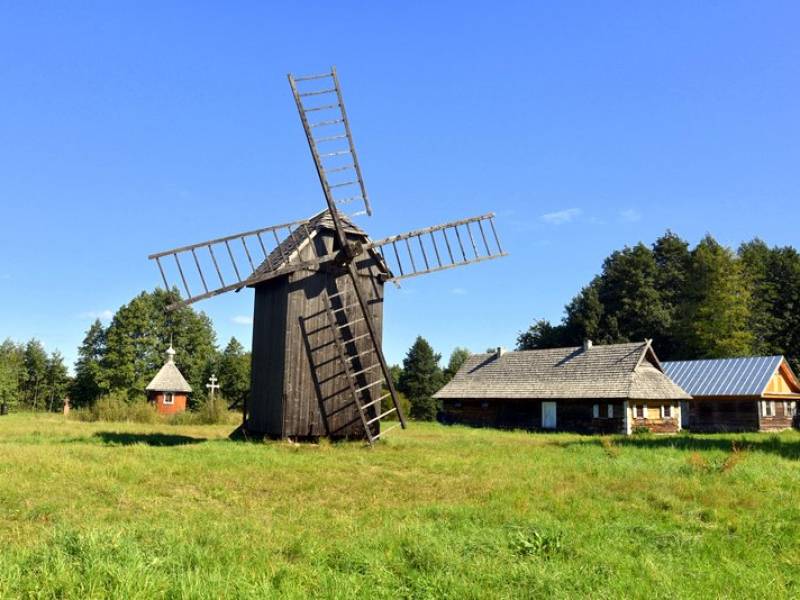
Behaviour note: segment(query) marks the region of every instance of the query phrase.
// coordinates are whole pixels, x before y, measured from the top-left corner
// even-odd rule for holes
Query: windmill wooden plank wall
[[[334,344],[334,333],[327,317],[328,295],[352,290],[352,282],[343,270],[332,267],[324,270],[302,270],[278,279],[255,285],[251,402],[247,424],[248,431],[275,437],[311,438],[322,436],[339,437],[364,437],[363,425],[352,397],[347,394],[348,382],[341,359]],[[361,290],[367,299],[378,335],[382,335],[383,301],[383,285],[375,258],[371,257],[357,263]],[[367,333],[364,322],[353,325],[347,337],[362,338],[355,343],[362,354],[356,367],[365,368],[376,363],[377,358],[367,344],[359,343]],[[314,238],[320,255],[332,252],[333,236],[330,232]],[[380,379],[378,370],[360,374],[359,385],[367,385]],[[301,249],[302,259],[308,258],[313,251],[308,247]],[[365,241],[365,236],[347,234],[352,241]],[[379,389],[366,391],[371,399]]]

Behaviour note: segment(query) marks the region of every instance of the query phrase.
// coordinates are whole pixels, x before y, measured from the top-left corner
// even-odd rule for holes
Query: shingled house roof
[[[297,251],[307,243],[309,237],[305,228],[301,226],[280,242],[256,269],[253,275],[258,275],[279,269],[286,266],[290,266],[290,262]],[[321,231],[326,230],[333,231],[335,226],[330,210],[326,209],[309,218],[306,227],[312,238]],[[352,222],[348,217],[339,211],[338,216],[346,234],[359,236],[368,239],[368,234]]]
[[[156,375],[146,387],[146,391],[167,392],[179,392],[190,393],[192,389],[179,370],[174,362],[174,358],[175,352],[171,346],[166,352],[167,358],[165,363]]]
[[[685,400],[691,397],[665,375],[649,341],[633,343],[508,352],[502,353],[477,354],[470,357],[450,382],[434,395],[437,399],[584,399],[604,398],[645,400],[654,399]]]

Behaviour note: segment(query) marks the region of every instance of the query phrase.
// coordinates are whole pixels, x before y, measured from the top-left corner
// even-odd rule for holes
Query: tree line
[[[44,409],[53,410],[61,407],[62,399],[70,384],[67,367],[61,354],[57,351],[48,354],[39,340],[32,339],[25,343],[17,343],[7,338],[0,346],[0,404],[15,406],[20,405],[35,409]]]
[[[152,292],[143,292],[118,309],[106,327],[98,319],[90,326],[79,348],[73,377],[69,377],[63,358],[57,351],[47,356],[40,342],[33,340],[21,346],[7,339],[0,347],[0,402],[32,409],[59,409],[63,396],[68,395],[74,407],[90,406],[103,396],[118,395],[132,402],[143,398],[146,385],[165,362],[165,351],[171,342],[176,350],[176,363],[193,390],[189,401],[194,407],[206,398],[206,383],[211,374],[217,374],[222,394],[228,402],[239,404],[247,399],[250,385],[250,355],[236,338],[232,338],[221,352],[217,349],[214,327],[206,315],[187,306],[171,311],[166,310],[167,306],[180,299],[176,290],[157,289]]]
[[[529,349],[578,345],[586,338],[602,343],[628,342],[652,338],[660,359],[671,360],[782,354],[788,357],[796,370],[800,365],[800,254],[792,247],[770,247],[758,238],[743,244],[734,252],[707,235],[693,248],[684,240],[669,231],[649,246],[642,243],[614,252],[603,261],[602,271],[566,305],[563,319],[556,325],[542,318],[518,335],[517,349]]]

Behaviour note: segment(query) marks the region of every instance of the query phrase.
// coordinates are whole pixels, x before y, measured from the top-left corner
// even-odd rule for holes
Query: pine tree
[[[685,301],[686,284],[691,261],[691,256],[689,250],[689,244],[671,231],[667,231],[664,235],[657,239],[653,245],[653,253],[657,269],[655,283],[667,318],[663,323],[663,327],[649,336],[654,338],[660,357],[665,360],[679,359],[688,354],[681,344],[680,337],[675,333],[680,319],[680,310]]]
[[[78,407],[92,405],[103,393],[108,391],[108,383],[106,373],[102,365],[102,361],[106,351],[106,331],[99,319],[96,319],[88,330],[81,345],[78,350],[78,358],[75,364],[75,376],[70,389],[70,399],[73,406]]]
[[[63,357],[60,352],[54,351],[49,356],[46,363],[46,385],[47,405],[49,411],[57,410],[61,408],[60,400],[63,400],[66,391],[68,387],[69,379],[68,372]]]
[[[747,286],[751,291],[749,327],[754,336],[754,351],[763,354],[785,354],[795,367],[800,367],[800,283],[800,255],[793,247],[769,248],[763,241],[756,239],[741,246],[738,253],[742,263]]]
[[[408,398],[411,404],[411,417],[420,420],[435,420],[438,410],[438,402],[431,396],[443,386],[443,374],[439,366],[441,355],[435,353],[429,343],[419,335],[403,360],[403,368],[398,387]]]
[[[742,265],[743,275],[751,292],[750,297],[750,316],[748,326],[753,335],[753,351],[762,354],[770,354],[774,332],[782,325],[777,322],[772,308],[779,299],[779,283],[773,280],[771,271],[773,260],[773,254],[769,247],[761,239],[755,239],[747,243],[741,245],[738,251],[738,255]]]
[[[219,358],[218,374],[221,393],[229,403],[240,405],[249,398],[250,386],[250,374],[251,368],[250,353],[245,352],[244,348],[236,338],[232,337]]]
[[[749,302],[750,298],[743,275],[742,266],[730,250],[722,246],[708,234],[691,253],[691,264],[687,281],[686,299],[683,303],[679,333],[691,358],[711,358],[743,356],[752,353],[753,336],[748,327],[750,318]]]
[[[556,346],[568,346],[581,344],[584,339],[591,339],[598,342],[608,342],[619,338],[615,319],[608,317],[599,296],[599,290],[601,283],[601,277],[596,277],[588,286],[584,287],[581,291],[565,308],[565,315],[562,332],[554,331],[561,336],[560,343]]]
[[[800,252],[790,247],[773,249],[770,267],[770,280],[777,291],[775,295],[775,300],[771,306],[772,322],[773,326],[768,336],[770,354],[782,354],[786,355],[794,368],[795,372],[800,373]]]

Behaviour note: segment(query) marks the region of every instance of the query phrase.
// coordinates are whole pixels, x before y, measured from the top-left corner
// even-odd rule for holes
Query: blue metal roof
[[[770,380],[783,360],[783,356],[769,356],[765,357],[755,357],[678,361],[670,361],[661,363],[665,373],[678,385],[692,396],[761,396]]]

